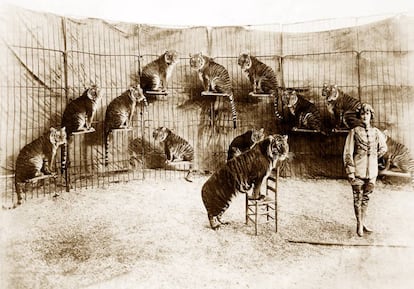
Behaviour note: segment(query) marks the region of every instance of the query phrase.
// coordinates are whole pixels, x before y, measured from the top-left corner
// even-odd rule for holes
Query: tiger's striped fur
[[[140,78],[140,84],[144,92],[149,91],[165,91],[167,87],[170,78],[172,74],[173,69],[179,60],[179,55],[177,51],[173,50],[167,50],[167,51],[154,60],[143,67],[142,72]]]
[[[240,53],[238,60],[238,64],[241,68],[250,82],[253,87],[253,93],[271,94],[274,99],[274,105],[275,115],[278,119],[282,118],[278,111],[278,83],[276,75],[272,68],[260,61],[257,57],[253,56],[248,53]]]
[[[361,106],[361,101],[346,94],[339,89],[337,85],[329,85],[325,83],[322,90],[322,95],[326,101],[328,111],[335,120],[335,125],[334,123],[336,129],[344,129],[342,128],[351,129],[362,124],[361,119],[357,117],[357,112]]]
[[[92,122],[97,109],[98,101],[102,96],[100,91],[96,85],[92,85],[92,86],[86,89],[81,96],[75,99],[69,103],[65,109],[62,117],[61,126],[66,128],[66,133],[68,142],[74,132],[81,131],[87,131],[92,129]],[[66,152],[66,146],[63,146],[61,152],[61,171],[63,172],[66,168],[67,157]]]
[[[287,158],[289,147],[287,141],[287,135],[277,135],[271,135],[259,142],[251,149],[232,159],[227,162],[210,177],[204,184],[201,191],[202,199],[206,209],[211,228],[215,230],[219,228],[220,224],[224,224],[220,218],[230,205],[231,200],[238,192],[245,193],[253,186],[253,199],[260,199],[260,188],[263,181],[271,172],[275,168],[279,161],[282,161]]]
[[[137,103],[144,102],[145,105],[147,105],[147,101],[139,84],[138,86],[133,86],[111,101],[108,106],[106,111],[104,125],[104,132],[105,154],[105,166],[107,166],[109,162],[108,152],[109,144],[109,136],[110,132],[114,129],[130,128],[132,125],[132,121]]]
[[[282,97],[282,103],[288,107],[291,117],[293,117],[293,121],[294,125],[293,130],[300,128],[321,131],[321,118],[320,113],[315,104],[309,101],[301,95],[297,94],[295,90],[291,91],[285,90]]]
[[[233,139],[230,145],[229,145],[227,161],[233,158],[250,149],[258,142],[263,140],[265,136],[264,134],[264,130],[262,127],[260,130],[254,129],[249,130]]]
[[[44,175],[48,175],[52,174],[52,168],[54,164],[56,153],[59,146],[66,144],[67,138],[65,126],[59,130],[51,127],[49,132],[46,133],[23,147],[17,156],[15,168],[15,186],[17,197],[17,205],[20,205],[22,201],[22,187],[24,182],[30,179]]]
[[[175,134],[169,129],[165,127],[159,127],[153,131],[153,138],[164,145],[164,150],[166,157],[166,163],[168,164],[175,161],[187,161],[192,162],[194,158],[194,150],[192,146],[186,140],[179,136]],[[185,178],[186,180],[191,182],[190,176],[193,171],[193,164],[190,164],[190,168],[186,177]]]
[[[237,116],[236,107],[233,94],[231,80],[228,72],[225,67],[217,63],[211,58],[202,54],[203,53],[199,53],[192,55],[190,53],[190,67],[198,72],[200,80],[202,81],[204,90],[209,92],[222,93],[226,94],[229,98],[231,109],[232,114],[233,126],[235,129],[237,126]]]
[[[403,144],[395,140],[389,136],[388,131],[384,131],[383,133],[386,138],[387,150],[383,157],[379,160],[380,170],[398,170],[404,173],[410,173],[413,184],[414,182],[414,160],[411,155],[408,148]]]

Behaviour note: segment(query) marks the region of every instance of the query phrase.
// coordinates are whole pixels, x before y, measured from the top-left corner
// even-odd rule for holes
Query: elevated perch
[[[51,173],[53,174],[47,174],[39,176],[26,180],[24,183],[28,183],[33,184],[41,180],[52,178],[57,178],[57,174],[55,173]]]
[[[220,93],[209,91],[202,91],[201,94],[201,96],[218,96],[227,97],[230,96],[226,93]]]
[[[132,127],[126,127],[124,128],[118,128],[112,129],[112,132],[116,133],[119,132],[128,131],[132,131]]]
[[[145,91],[144,94],[148,99],[159,100],[166,100],[166,95],[167,97],[168,93],[167,91],[155,91],[149,90],[151,91]]]
[[[79,135],[83,134],[92,133],[96,131],[92,126],[90,129],[86,130],[82,130],[73,132],[72,134],[75,135]]]
[[[320,133],[320,131],[318,130],[306,129],[300,128],[296,128],[291,130],[292,132],[305,133]]]
[[[261,93],[257,93],[251,92],[250,91],[249,96],[262,98],[274,96],[271,94]]]

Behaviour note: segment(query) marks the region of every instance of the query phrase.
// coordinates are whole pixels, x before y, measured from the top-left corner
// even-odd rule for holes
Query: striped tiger
[[[164,150],[166,157],[166,164],[169,164],[175,161],[187,161],[192,162],[194,158],[194,150],[192,146],[186,140],[179,136],[175,134],[169,129],[165,127],[159,127],[153,131],[153,138],[164,145]],[[191,182],[191,176],[193,172],[193,165],[191,162],[189,170],[185,178],[187,181]]]
[[[334,85],[329,85],[325,83],[322,90],[322,96],[325,98],[328,111],[335,120],[335,129],[351,129],[357,126],[362,125],[362,121],[357,117],[357,112],[361,106],[361,102],[357,99],[350,96],[341,91],[336,84]]]
[[[74,132],[92,130],[92,122],[97,109],[97,102],[102,96],[101,92],[96,85],[92,85],[92,86],[86,89],[81,96],[75,99],[68,104],[65,109],[62,117],[61,126],[66,128],[67,141],[71,137]],[[66,146],[63,146],[61,152],[61,172],[67,169],[66,168],[67,157],[66,152]]]
[[[384,130],[383,133],[386,138],[387,150],[383,157],[379,159],[378,164],[379,162],[379,170],[386,170],[399,171],[405,173],[410,173],[413,184],[414,182],[414,160],[411,155],[408,148],[403,144],[395,140],[389,136],[389,132],[386,130]]]
[[[276,166],[278,162],[286,159],[288,155],[289,147],[287,142],[288,136],[276,134],[277,135],[271,135],[259,142],[251,149],[235,158],[233,158],[227,162],[219,169],[203,184],[201,192],[202,199],[208,215],[210,226],[213,230],[217,230],[221,224],[227,224],[220,219],[229,206],[232,198],[239,192],[246,193],[253,186],[253,192],[252,199],[259,199],[263,197],[260,193],[260,188],[262,183]]]
[[[227,161],[233,158],[250,149],[258,142],[264,139],[265,136],[263,127],[260,129],[253,129],[249,130],[233,139],[229,146],[228,153]]]
[[[22,183],[30,179],[44,175],[51,175],[57,150],[61,145],[65,145],[67,140],[66,130],[64,126],[60,130],[51,127],[49,131],[25,146],[21,149],[17,157],[15,167],[15,186],[17,197],[17,205],[20,205],[22,201],[22,194],[24,185]]]
[[[114,129],[130,128],[132,125],[132,121],[137,103],[142,102],[147,106],[147,101],[139,84],[138,86],[133,86],[111,101],[108,106],[106,111],[104,125],[104,132],[105,154],[105,166],[107,166],[109,162],[108,155],[109,140],[109,136],[110,132]]]
[[[258,94],[271,94],[274,99],[274,105],[275,115],[278,119],[282,118],[278,111],[278,83],[276,75],[272,68],[260,61],[257,57],[253,56],[249,53],[240,53],[238,60],[238,64],[241,68],[250,82],[253,87],[253,93]]]
[[[167,87],[169,80],[172,74],[173,69],[179,60],[179,55],[177,51],[173,50],[168,50],[156,59],[144,66],[140,78],[140,84],[144,92],[151,90],[152,91],[165,91]]]
[[[288,107],[291,117],[293,117],[293,121],[294,125],[292,130],[300,129],[300,128],[321,131],[321,118],[320,113],[315,104],[312,103],[302,96],[296,93],[296,91],[284,90],[282,97],[282,103]]]
[[[191,69],[195,70],[199,73],[199,77],[203,84],[204,90],[209,92],[222,93],[226,94],[229,98],[231,109],[232,114],[233,126],[235,129],[237,126],[237,115],[232,88],[232,86],[229,74],[225,67],[217,63],[211,58],[200,53],[194,54],[190,54],[190,65]],[[218,103],[216,101],[215,110]]]

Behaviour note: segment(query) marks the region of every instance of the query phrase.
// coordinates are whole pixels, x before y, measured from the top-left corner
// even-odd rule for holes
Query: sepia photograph
[[[202,1],[62,0],[0,0],[0,117],[0,185],[0,289],[11,289],[137,289],[271,289],[411,289],[414,282],[414,118],[409,116],[414,112],[414,2],[406,0],[331,1],[211,0]]]

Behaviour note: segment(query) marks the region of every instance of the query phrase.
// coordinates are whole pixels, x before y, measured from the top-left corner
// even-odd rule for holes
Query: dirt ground
[[[216,231],[210,229],[199,191],[207,176],[197,176],[192,184],[180,179],[134,181],[97,189],[85,189],[64,193],[56,199],[49,197],[31,199],[15,210],[0,211],[1,220],[0,229],[1,288],[228,288],[348,288],[413,288],[414,279],[414,190],[408,185],[392,186],[379,183],[371,199],[367,220],[375,232],[362,238],[356,236],[350,187],[345,180],[305,180],[281,178],[279,182],[279,231],[275,234],[273,225],[264,225],[259,228],[259,235],[255,237],[253,225],[244,223],[244,194],[237,195],[224,217],[230,224]],[[327,243],[332,245],[313,245],[296,241]]]

